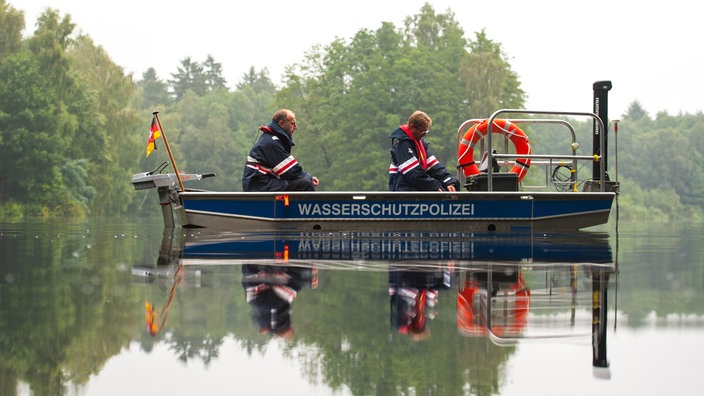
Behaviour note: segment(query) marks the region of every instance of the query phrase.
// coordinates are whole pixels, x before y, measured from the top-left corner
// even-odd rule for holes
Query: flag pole
[[[173,156],[160,120],[158,115],[159,111],[154,111],[153,114],[156,119],[168,153],[177,179],[182,192],[186,192],[178,170]]]

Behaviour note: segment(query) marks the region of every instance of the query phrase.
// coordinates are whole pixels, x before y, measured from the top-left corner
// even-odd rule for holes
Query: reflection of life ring
[[[412,320],[409,327],[415,333],[420,333],[425,329],[426,325],[426,308],[427,300],[426,291],[422,290],[418,295],[416,299],[415,312],[415,316]]]
[[[457,316],[458,327],[460,331],[468,335],[478,336],[479,335],[486,335],[486,322],[480,313],[476,319],[473,306],[474,302],[474,296],[480,291],[478,283],[479,282],[467,280],[463,289],[458,293]]]
[[[471,126],[464,135],[458,147],[458,167],[462,168],[465,177],[479,174],[480,170],[474,160],[474,148],[477,142],[487,135],[488,127],[488,121],[486,119]],[[494,119],[492,127],[492,133],[500,133],[506,136],[513,144],[518,155],[531,155],[532,151],[529,140],[522,130],[516,125],[507,120],[499,119]],[[525,177],[531,162],[531,158],[516,158],[514,167],[508,172],[517,174],[519,183]]]
[[[482,291],[487,299],[488,297],[486,288],[481,287],[478,281],[469,279],[465,281],[465,286],[458,294],[457,317],[458,326],[459,330],[465,334],[475,336],[486,335],[487,329],[486,307],[482,307],[482,302],[479,302],[479,307],[474,307],[474,300],[475,296],[480,297]],[[523,277],[519,274],[516,282],[510,285],[510,292],[515,297],[512,310],[507,313],[502,324],[491,324],[491,332],[499,336],[510,335],[516,335],[525,327],[530,304],[530,290],[526,285]],[[490,302],[486,301],[485,304]]]

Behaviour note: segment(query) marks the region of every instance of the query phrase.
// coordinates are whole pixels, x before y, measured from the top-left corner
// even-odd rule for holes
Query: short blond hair
[[[413,126],[417,129],[423,131],[429,129],[432,123],[431,119],[424,111],[417,110],[411,114],[408,120],[408,125]]]

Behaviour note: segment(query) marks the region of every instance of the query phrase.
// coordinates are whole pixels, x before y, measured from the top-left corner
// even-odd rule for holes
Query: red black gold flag
[[[150,135],[149,133],[148,143],[146,151],[146,156],[148,157],[152,151],[156,149],[156,145],[155,143],[156,139],[160,138],[161,134],[158,123],[156,117],[153,118],[150,129]]]

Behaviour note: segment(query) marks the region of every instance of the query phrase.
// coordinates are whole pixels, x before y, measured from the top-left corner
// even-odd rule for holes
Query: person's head
[[[423,137],[428,133],[432,123],[431,118],[424,112],[419,110],[410,115],[408,121],[408,125],[409,129],[415,138],[419,139]]]
[[[292,136],[297,129],[297,126],[295,114],[290,110],[286,109],[280,109],[273,114],[272,120],[291,136]]]

